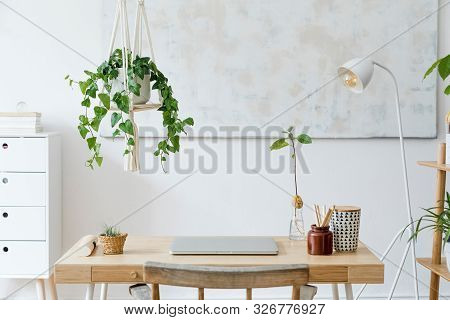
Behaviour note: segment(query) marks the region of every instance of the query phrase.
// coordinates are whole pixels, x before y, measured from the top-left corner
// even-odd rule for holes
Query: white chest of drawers
[[[56,260],[60,257],[62,241],[61,236],[61,219],[62,215],[61,198],[61,143],[59,134],[44,133],[40,134],[21,136],[0,136],[0,278],[25,278],[38,279],[38,296],[43,299],[45,295],[43,284],[43,279],[49,279],[52,275],[52,267]],[[51,293],[52,297],[56,295],[55,291]]]

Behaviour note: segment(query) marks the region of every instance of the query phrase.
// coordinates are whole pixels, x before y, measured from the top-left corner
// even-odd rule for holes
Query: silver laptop
[[[170,253],[174,255],[274,255],[278,254],[278,249],[277,245],[273,239],[268,237],[218,237],[179,237],[175,238],[170,247]]]

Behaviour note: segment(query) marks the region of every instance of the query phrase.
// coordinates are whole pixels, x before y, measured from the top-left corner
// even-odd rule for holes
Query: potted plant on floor
[[[435,212],[436,208],[424,209],[427,213],[414,222],[415,226],[414,231],[409,240],[409,241],[413,241],[417,240],[418,236],[422,231],[427,230],[436,230],[441,232],[443,236],[443,241],[442,243],[444,251],[446,254],[447,266],[450,271],[450,204],[450,195],[447,191],[446,195],[446,199],[444,201],[444,209],[441,214]],[[403,232],[405,232],[411,225],[410,223]]]
[[[103,247],[103,253],[106,255],[113,255],[122,254],[125,242],[127,237],[127,233],[121,233],[117,227],[113,226],[105,226],[104,231],[99,237],[99,240]]]
[[[287,136],[285,138],[281,138],[275,141],[270,147],[271,151],[283,149],[284,148],[290,146],[292,151],[291,155],[291,159],[293,159],[294,175],[295,195],[293,196],[293,200],[294,212],[291,221],[290,226],[289,239],[294,240],[303,240],[306,238],[302,213],[303,201],[298,192],[297,169],[297,154],[296,145],[297,143],[304,144],[312,144],[312,138],[306,134],[301,134],[297,136],[294,135],[294,127],[290,126],[287,130],[282,132]]]

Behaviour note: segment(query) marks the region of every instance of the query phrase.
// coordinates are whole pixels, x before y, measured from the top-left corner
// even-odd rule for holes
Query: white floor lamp
[[[403,136],[401,115],[399,101],[398,85],[395,76],[389,69],[382,65],[369,59],[356,58],[349,61],[342,66],[338,68],[338,74],[347,88],[356,93],[360,93],[368,86],[373,74],[375,65],[385,70],[392,78],[395,89],[396,99],[396,106],[400,146],[400,150],[402,163],[406,202],[407,206],[406,210],[408,221],[410,224],[409,233],[410,237],[414,231],[413,219],[412,217],[406,163]],[[415,298],[419,299],[416,262],[415,245],[414,241],[409,241],[405,249],[397,273],[388,296],[388,300],[392,298],[410,248],[412,245],[412,251],[411,255],[413,270],[413,274],[415,290]],[[394,237],[380,259],[384,260],[395,243],[402,233],[403,228]],[[356,295],[357,300],[366,286],[365,284]]]

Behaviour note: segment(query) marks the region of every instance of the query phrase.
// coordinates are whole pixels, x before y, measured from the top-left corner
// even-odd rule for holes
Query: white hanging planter
[[[143,104],[147,103],[150,99],[151,93],[150,79],[150,75],[145,75],[143,80],[138,77],[135,78],[136,83],[141,84],[140,92],[140,96],[132,95],[132,102],[135,106],[135,104]],[[124,68],[120,68],[118,77],[112,82],[111,97],[117,92],[121,92],[125,89],[124,84]],[[117,107],[114,102],[112,107],[117,110]]]

